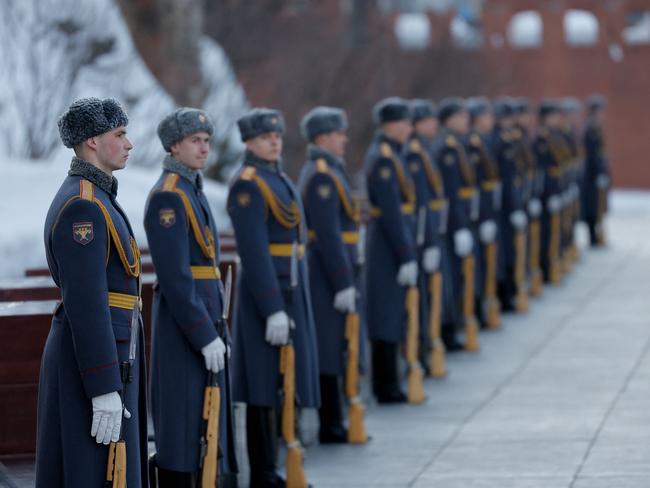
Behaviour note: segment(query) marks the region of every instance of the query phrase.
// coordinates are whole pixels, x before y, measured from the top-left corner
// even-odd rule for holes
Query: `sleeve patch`
[[[416,173],[420,171],[419,170],[420,168],[418,163],[414,161],[410,163],[409,168],[412,173]]]
[[[251,201],[251,197],[250,193],[246,193],[245,192],[241,193],[237,193],[236,198],[238,206],[243,207],[247,207],[249,206]]]
[[[380,167],[379,174],[380,178],[384,180],[389,180],[391,177],[391,173],[392,175],[391,169],[387,167],[382,167],[381,169]]]
[[[448,153],[444,156],[443,161],[444,163],[449,166],[454,164],[455,160],[455,158],[453,154],[452,153]]]
[[[328,184],[318,185],[317,191],[318,195],[323,199],[328,199],[331,195],[332,191],[332,187]]]
[[[73,231],[73,240],[79,244],[86,245],[93,241],[94,237],[94,227],[92,222],[79,222],[77,223],[73,223],[72,229]]]
[[[162,226],[166,228],[172,227],[176,222],[176,217],[175,210],[170,208],[164,208],[159,211],[159,221]]]

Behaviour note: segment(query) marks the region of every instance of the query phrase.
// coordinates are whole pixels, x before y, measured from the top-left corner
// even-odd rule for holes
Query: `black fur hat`
[[[242,117],[238,121],[238,125],[241,134],[241,138],[244,142],[261,134],[273,132],[284,134],[285,130],[285,124],[282,112],[266,108],[255,108]]]
[[[342,109],[324,106],[320,106],[314,108],[307,113],[303,118],[300,125],[302,135],[308,141],[313,142],[317,136],[328,133],[347,129],[348,125],[346,114]]]
[[[411,112],[409,104],[406,100],[398,97],[389,97],[378,102],[373,108],[373,120],[378,125],[390,122],[399,121],[411,118]]]
[[[170,152],[171,146],[189,135],[201,132],[205,132],[212,136],[214,130],[212,122],[206,113],[196,108],[183,107],[177,109],[173,112],[165,117],[158,125],[157,132],[165,151]]]
[[[58,120],[58,127],[61,140],[66,147],[72,148],[89,138],[106,133],[119,127],[128,125],[128,117],[116,99],[100,99],[92,97],[76,100]]]

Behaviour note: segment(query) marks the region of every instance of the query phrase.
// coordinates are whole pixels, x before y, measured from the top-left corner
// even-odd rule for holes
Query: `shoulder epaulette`
[[[94,185],[90,181],[82,179],[80,182],[80,198],[84,200],[90,201],[94,201]]]
[[[324,158],[320,158],[316,160],[316,165],[317,171],[321,173],[327,173],[329,168],[327,163]]]
[[[252,180],[256,173],[256,168],[252,166],[247,166],[242,172],[240,176],[241,179],[246,180]]]
[[[473,146],[478,147],[480,147],[482,142],[480,136],[477,134],[472,134],[470,137],[470,142]]]
[[[455,147],[457,144],[456,138],[451,135],[448,135],[445,140],[445,144],[450,147]]]
[[[416,139],[412,139],[410,142],[410,149],[415,152],[417,152],[421,151],[421,146],[420,142]]]
[[[130,245],[133,256],[133,263],[129,263],[128,258],[125,251],[118,232],[114,224],[110,214],[104,204],[98,199],[94,198],[94,186],[92,182],[82,179],[80,182],[80,191],[79,198],[88,201],[95,203],[99,208],[103,215],[110,235],[109,239],[112,239],[117,250],[118,255],[126,273],[130,276],[136,278],[140,277],[140,258],[139,249],[133,236],[129,236]],[[109,256],[107,254],[106,263],[108,263]]]
[[[389,144],[384,142],[380,144],[380,152],[383,157],[391,157],[392,155],[392,150]]]
[[[174,191],[176,188],[176,186],[180,176],[176,173],[169,173],[165,178],[162,189],[164,191]]]

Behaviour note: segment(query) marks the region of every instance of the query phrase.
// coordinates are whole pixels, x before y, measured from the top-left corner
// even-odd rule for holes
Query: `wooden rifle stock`
[[[549,278],[551,282],[555,284],[560,282],[561,278],[560,259],[561,220],[560,212],[552,213],[550,217],[551,223],[551,229],[548,253],[549,263]]]
[[[603,223],[607,205],[607,188],[598,188],[598,194],[596,222],[596,240],[598,245],[606,245],[606,238],[604,230],[604,225]]]
[[[108,447],[108,458],[106,479],[105,486],[108,488],[126,488],[126,444],[124,440],[118,440],[120,441],[110,443]]]
[[[442,273],[438,271],[429,275],[429,281],[430,304],[429,317],[429,334],[431,342],[431,348],[429,369],[429,375],[435,378],[445,377],[447,373],[445,363],[445,347],[441,339],[441,323],[442,301]]]
[[[543,281],[542,272],[540,266],[540,258],[541,240],[540,223],[538,219],[535,219],[531,221],[529,228],[530,256],[530,272],[531,282],[530,291],[532,296],[541,296],[543,289]]]
[[[476,351],[480,348],[478,336],[478,324],[475,316],[474,303],[474,259],[473,255],[469,255],[462,258],[462,267],[464,284],[463,291],[463,314],[466,339],[465,348],[468,351]]]
[[[205,388],[203,409],[202,416],[204,423],[204,432],[202,438],[202,447],[204,451],[201,461],[201,488],[213,488],[217,486],[218,478],[218,456],[219,434],[219,422],[221,398],[221,394],[220,389],[216,382],[217,374],[210,372],[208,375],[208,383]]]
[[[406,291],[407,329],[406,348],[406,358],[408,365],[408,380],[407,397],[409,403],[415,404],[424,402],[425,396],[423,382],[423,371],[418,359],[419,315],[419,291],[417,287],[409,287]]]
[[[514,279],[516,287],[515,308],[518,313],[525,313],[528,309],[528,293],[526,283],[526,230],[520,230],[515,233],[515,262]]]
[[[306,481],[303,464],[303,456],[302,449],[296,435],[295,392],[295,352],[291,343],[280,347],[280,372],[283,377],[282,433],[283,438],[287,445],[286,474],[286,484],[287,488],[305,488],[308,486]]]
[[[366,443],[368,439],[364,422],[364,406],[359,397],[358,387],[359,379],[359,315],[356,313],[348,313],[346,317],[345,330],[347,341],[348,362],[347,363],[345,388],[349,403],[348,421],[349,425],[348,430],[348,442],[354,444],[362,444]]]
[[[486,264],[485,279],[484,307],[487,326],[490,330],[498,329],[501,324],[501,318],[500,314],[501,310],[500,303],[497,297],[497,246],[496,242],[490,242],[485,245],[485,260]]]

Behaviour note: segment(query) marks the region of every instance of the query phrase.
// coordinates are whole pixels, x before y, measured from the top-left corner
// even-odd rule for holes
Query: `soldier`
[[[430,349],[435,346],[434,341],[439,338],[431,337],[429,325],[431,314],[441,314],[442,310],[431,310],[433,305],[429,283],[431,275],[441,270],[444,284],[445,278],[450,279],[448,261],[442,263],[442,257],[447,252],[444,242],[447,210],[442,177],[431,156],[431,145],[438,131],[437,110],[430,100],[412,100],[411,105],[412,118],[414,130],[408,145],[406,157],[408,169],[415,186],[416,200],[416,229],[414,237],[418,252],[419,270],[418,287],[420,291],[420,361],[424,369],[432,372],[428,357]],[[448,303],[453,303],[453,297],[448,293]]]
[[[473,224],[478,216],[478,194],[476,190],[476,175],[468,159],[461,140],[469,131],[469,114],[462,99],[451,97],[440,102],[438,116],[442,129],[434,142],[433,149],[434,158],[442,174],[444,188],[449,204],[449,213],[447,231],[447,247],[450,251],[452,283],[444,283],[443,286],[450,285],[455,301],[450,309],[445,310],[442,329],[443,341],[448,351],[458,351],[466,347],[471,350],[478,348],[474,329],[477,325],[474,310],[473,263],[467,268],[466,263],[473,262],[474,242],[472,231]],[[466,345],[462,344],[457,337],[457,328],[458,324],[464,324],[466,333]]]
[[[359,258],[359,210],[352,200],[350,183],[345,171],[344,153],[347,142],[347,117],[341,109],[329,107],[316,107],[305,115],[301,123],[302,134],[309,143],[307,154],[308,159],[300,175],[299,187],[304,203],[309,236],[308,261],[311,295],[317,332],[321,398],[319,439],[321,443],[345,443],[349,440],[343,420],[341,380],[346,370],[345,354],[347,349],[345,324],[347,315],[357,311],[358,282],[355,273]]]
[[[480,189],[480,200],[477,232],[478,240],[475,254],[478,269],[482,271],[477,277],[477,288],[481,287],[483,293],[476,293],[477,299],[477,307],[481,324],[485,327],[493,329],[500,325],[500,305],[496,295],[497,277],[497,223],[499,216],[501,201],[501,186],[498,166],[486,142],[491,135],[494,125],[494,116],[490,102],[485,98],[479,97],[467,100],[467,105],[471,121],[471,128],[465,144],[469,160],[473,166],[477,177],[477,184]]]
[[[594,95],[589,97],[587,101],[588,117],[584,132],[585,164],[583,202],[584,218],[588,226],[591,246],[603,245],[605,241],[603,225],[603,218],[607,208],[607,193],[610,183],[608,161],[605,151],[605,146],[602,127],[603,121],[603,113],[606,106],[606,101],[602,96]]]
[[[379,129],[366,155],[364,167],[371,218],[368,229],[366,280],[366,300],[369,337],[372,342],[372,379],[373,391],[379,403],[401,403],[406,401],[406,396],[401,388],[397,362],[399,345],[405,337],[405,286],[416,286],[418,271],[414,234],[415,225],[414,212],[415,192],[402,158],[403,149],[411,133],[411,116],[408,103],[401,98],[393,97],[382,100],[374,106],[373,117]]]
[[[542,202],[542,228],[541,263],[545,281],[557,283],[561,280],[561,214],[563,207],[562,197],[565,190],[564,177],[564,166],[569,154],[565,138],[561,135],[562,118],[561,109],[557,101],[551,100],[543,100],[539,107],[539,126],[534,145],[534,151],[538,166],[545,174],[544,188]]]
[[[565,199],[566,213],[566,258],[565,267],[568,271],[572,264],[578,257],[578,250],[575,240],[575,227],[580,219],[581,205],[580,189],[584,173],[584,164],[579,138],[579,129],[582,123],[581,117],[582,106],[579,100],[573,97],[568,97],[562,100],[563,111],[566,118],[562,133],[566,140],[570,155],[566,171],[567,187]]]
[[[235,176],[228,196],[227,207],[234,229],[241,266],[238,285],[233,347],[233,399],[246,404],[247,443],[252,487],[269,487],[284,486],[284,481],[276,472],[277,443],[276,410],[281,404],[279,390],[281,379],[279,367],[280,347],[292,342],[295,352],[295,392],[301,408],[318,408],[320,403],[316,341],[304,255],[306,232],[299,193],[281,168],[282,137],[285,127],[282,113],[258,107],[239,119],[238,125],[247,150],[243,165]]]
[[[144,223],[157,280],[154,286],[152,337],[151,403],[157,453],[159,487],[194,487],[201,462],[202,415],[205,389],[210,373],[216,376],[220,392],[219,445],[218,474],[221,487],[236,483],[236,467],[232,423],[232,408],[225,354],[229,340],[227,328],[222,320],[223,299],[220,279],[217,230],[208,202],[202,190],[203,182],[201,172],[207,160],[213,124],[204,112],[193,108],[179,108],[163,119],[158,126],[158,135],[167,154],[163,162],[163,172],[151,191],[146,205]]]
[[[532,117],[529,101],[525,98],[515,99],[515,120],[514,127],[518,133],[520,157],[524,162],[525,176],[525,196],[529,233],[528,264],[531,288],[531,294],[537,296],[542,293],[543,279],[540,266],[540,252],[541,238],[540,221],[542,210],[541,200],[544,187],[544,173],[538,166],[533,152],[531,135]]]
[[[515,269],[517,264],[517,258],[522,259],[522,253],[525,258],[525,249],[517,249],[515,243],[517,236],[526,232],[527,218],[525,211],[524,192],[524,184],[525,172],[517,150],[518,142],[513,134],[514,116],[514,110],[512,99],[505,97],[494,101],[494,109],[496,122],[491,139],[491,148],[499,166],[499,172],[502,183],[502,208],[499,226],[499,296],[503,311],[513,311],[517,307],[522,310],[524,304],[516,303],[521,285],[521,276],[516,276]]]
[[[63,297],[56,309],[43,354],[39,384],[36,460],[36,487],[94,487],[105,486],[110,444],[123,439],[126,444],[126,481],[129,487],[148,487],[147,468],[146,374],[144,360],[144,340],[140,316],[140,254],[126,215],[116,201],[117,185],[113,172],[124,168],[132,145],[127,136],[128,118],[116,100],[88,98],[75,101],[57,122],[63,144],[75,152],[70,169],[51,205],[45,223],[45,248],[50,271]]]

